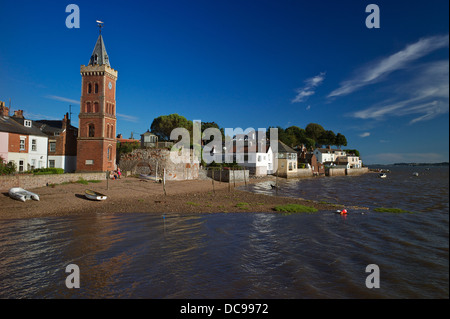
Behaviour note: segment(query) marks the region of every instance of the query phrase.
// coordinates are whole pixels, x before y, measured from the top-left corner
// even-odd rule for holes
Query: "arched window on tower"
[[[88,127],[88,137],[94,137],[95,135],[95,128],[94,124],[89,124]]]
[[[92,93],[92,85],[90,82],[88,85],[88,94]]]
[[[98,83],[95,83],[95,90],[94,88],[95,93],[98,93]]]
[[[113,138],[114,136],[114,125],[111,125],[110,130],[111,130],[110,134],[110,138]]]
[[[92,112],[91,105],[91,104],[92,103],[88,102],[87,101],[86,106],[85,112],[88,113]]]
[[[110,162],[112,159],[112,147],[113,146],[109,145],[107,151],[107,158]]]
[[[94,102],[94,106],[93,111],[95,113],[99,112],[99,106],[98,102]]]

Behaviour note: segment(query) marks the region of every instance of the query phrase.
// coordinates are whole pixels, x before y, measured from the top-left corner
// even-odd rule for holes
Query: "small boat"
[[[108,199],[107,198],[107,196],[98,192],[92,190],[86,189],[85,192],[85,197],[89,198],[88,199],[100,201]]]
[[[36,194],[26,190],[22,188],[16,187],[18,188],[11,188],[8,193],[11,198],[19,200],[23,202],[30,199],[38,201],[40,200],[39,196]]]
[[[139,178],[145,180],[150,180],[161,183],[162,181],[162,179],[155,176],[144,174],[140,174]]]
[[[378,175],[380,176],[378,177],[382,178],[386,178],[388,176],[384,173],[382,173]]]
[[[414,172],[413,175],[414,176],[419,176],[419,173],[418,172]]]

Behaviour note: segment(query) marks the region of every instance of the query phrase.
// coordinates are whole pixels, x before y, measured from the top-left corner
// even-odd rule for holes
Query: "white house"
[[[323,164],[323,163],[330,162],[335,162],[338,157],[342,156],[346,156],[346,155],[345,151],[338,149],[333,149],[329,146],[326,148],[316,148],[313,153],[317,157],[317,161]]]
[[[24,119],[21,111],[16,111],[14,117],[4,116],[0,116],[0,131],[3,132],[1,145],[3,154],[5,149],[4,144],[5,140],[6,142],[5,133],[9,134],[7,139],[8,147],[7,161],[16,164],[18,171],[26,171],[35,168],[47,168],[47,157],[48,137],[43,133],[37,127],[33,125],[33,121]]]

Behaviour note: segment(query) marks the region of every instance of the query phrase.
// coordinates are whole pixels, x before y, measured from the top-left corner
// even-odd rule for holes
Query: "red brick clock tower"
[[[90,171],[103,172],[116,169],[116,102],[115,98],[116,94],[116,84],[118,72],[110,67],[109,58],[107,54],[101,33],[100,33],[88,65],[86,66],[82,65],[80,71],[82,78],[82,88],[80,104],[79,123],[79,133],[77,141],[77,172],[83,172]]]

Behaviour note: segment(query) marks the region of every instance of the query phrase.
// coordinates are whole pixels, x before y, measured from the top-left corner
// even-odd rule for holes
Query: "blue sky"
[[[111,66],[119,72],[117,87],[117,132],[129,137],[132,131],[136,138],[148,129],[156,116],[178,113],[191,120],[214,121],[224,128],[266,128],[270,126],[288,127],[292,125],[303,127],[312,122],[346,135],[349,147],[360,150],[364,163],[421,162],[449,161],[449,91],[448,87],[449,57],[449,5],[447,0],[409,1],[302,1],[298,0],[262,1],[233,0],[137,1],[10,1],[0,0],[0,100],[12,105],[12,110],[23,109],[26,117],[32,119],[61,119],[71,104],[73,124],[77,127],[81,86],[80,65],[87,65],[98,36],[96,20],[105,21],[103,35]],[[380,29],[366,28],[366,5],[376,3],[380,9]],[[71,2],[80,7],[80,28],[67,29],[65,23],[68,14],[64,11]]]

